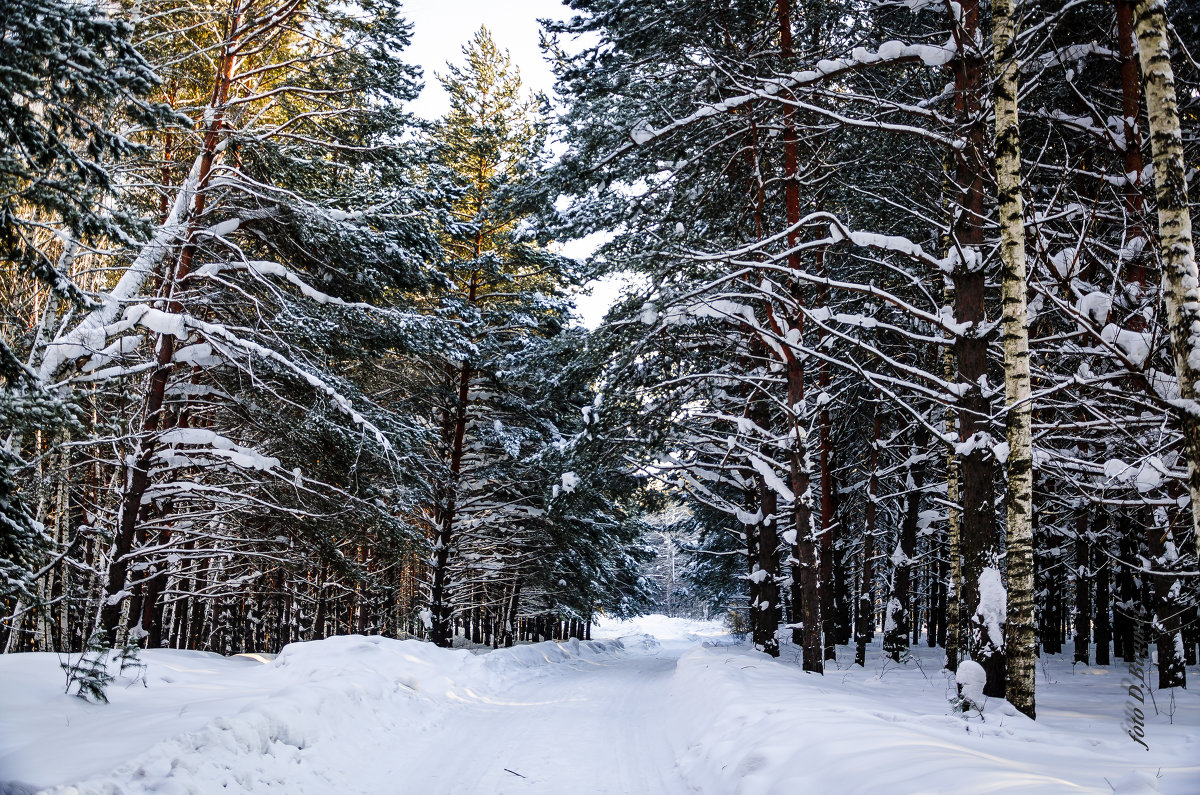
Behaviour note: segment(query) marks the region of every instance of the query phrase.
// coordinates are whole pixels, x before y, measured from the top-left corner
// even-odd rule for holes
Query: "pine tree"
[[[467,583],[454,581],[453,568],[473,511],[483,509],[481,490],[497,492],[520,474],[499,472],[500,460],[488,450],[490,431],[507,435],[519,449],[520,424],[506,431],[505,402],[511,396],[505,380],[506,358],[538,337],[557,333],[566,320],[563,262],[521,236],[520,221],[537,208],[529,199],[531,181],[543,163],[546,136],[545,97],[524,96],[520,78],[507,53],[500,50],[485,27],[463,48],[464,66],[449,65],[446,74],[439,77],[450,98],[451,109],[431,133],[432,159],[428,180],[454,192],[443,243],[448,255],[446,288],[435,293],[441,311],[458,319],[468,341],[458,356],[444,358],[430,380],[441,385],[435,397],[439,438],[435,456],[441,469],[435,490],[430,549],[428,608],[432,616],[431,639],[439,645],[449,645],[455,588]],[[510,495],[508,504],[521,504]]]
[[[111,183],[114,163],[145,150],[116,128],[120,118],[149,125],[163,118],[162,110],[147,103],[145,96],[158,82],[156,74],[130,41],[131,25],[110,16],[101,5],[60,0],[11,0],[0,11],[0,59],[7,65],[0,78],[0,116],[7,120],[0,134],[0,262],[38,278],[60,296],[85,304],[85,295],[73,282],[69,268],[79,246],[110,238],[123,241],[136,226],[133,217],[107,209],[102,200]],[[47,239],[46,231],[57,231],[62,239],[56,244]]]
[[[395,295],[421,288],[439,251],[409,165],[414,145],[402,141],[410,119],[397,101],[415,96],[417,73],[395,57],[410,34],[394,3],[373,4],[368,14],[289,3],[248,3],[157,7],[137,21],[155,61],[166,63],[160,97],[195,116],[195,123],[143,135],[158,136],[170,158],[139,161],[145,178],[118,194],[114,203],[153,218],[158,224],[146,243],[112,256],[121,275],[82,318],[62,316],[64,332],[43,342],[39,377],[104,386],[82,390],[95,417],[118,417],[119,429],[89,428],[93,445],[112,431],[126,447],[114,457],[101,446],[97,455],[123,485],[118,496],[77,487],[88,512],[111,519],[111,547],[99,556],[108,592],[97,609],[111,644],[119,642],[122,619],[156,645],[183,628],[167,626],[161,597],[172,578],[216,601],[228,599],[262,574],[258,561],[301,570],[307,556],[331,559],[348,578],[365,576],[361,550],[376,532],[395,555],[416,535],[403,512],[420,477],[400,462],[422,436],[410,419],[387,412],[373,400],[379,360],[392,347],[420,348],[445,338],[444,327],[395,302]],[[204,33],[205,43],[157,35],[177,21]],[[360,533],[330,536],[327,524],[338,515]],[[201,637],[204,610],[194,608],[191,640]],[[320,14],[319,37],[299,32],[315,14]],[[249,122],[234,127],[228,114],[243,114]]]
[[[144,150],[114,127],[115,118],[154,125],[164,114],[144,99],[157,80],[152,70],[130,42],[131,28],[96,5],[55,0],[13,0],[0,11],[0,116],[6,120],[0,132],[0,249],[5,297],[35,295],[33,313],[15,318],[7,301],[0,333],[0,426],[5,433],[0,442],[0,601],[19,597],[27,608],[35,599],[30,582],[49,545],[49,538],[22,495],[18,480],[25,467],[21,449],[39,430],[50,436],[71,417],[70,407],[38,383],[30,367],[60,298],[75,307],[91,301],[72,277],[72,264],[82,248],[127,239],[138,231],[136,219],[106,207],[104,199],[112,181],[114,165]]]
[[[931,643],[946,642],[950,668],[964,651],[985,668],[988,696],[1006,692],[1004,651],[1022,654],[1014,702],[1031,706],[1032,577],[1042,580],[1039,627],[1051,651],[1061,635],[1065,538],[1087,539],[1093,509],[1124,515],[1120,559],[1174,568],[1168,543],[1179,483],[1179,426],[1161,420],[1174,412],[1178,380],[1167,371],[1144,216],[1136,72],[1130,80],[1125,36],[1113,51],[1095,43],[1112,33],[1113,15],[1100,7],[1030,8],[1030,27],[1055,33],[1021,42],[1022,88],[1033,138],[1064,141],[1014,168],[1015,103],[991,92],[990,61],[1005,72],[1004,49],[981,50],[990,7],[966,2],[949,14],[931,4],[871,5],[859,13],[827,13],[817,4],[744,3],[730,9],[685,2],[634,8],[606,0],[577,0],[578,17],[551,32],[595,36],[599,41],[574,57],[560,51],[560,92],[571,98],[565,154],[555,188],[574,200],[559,221],[570,231],[621,230],[594,263],[644,274],[646,284],[612,313],[606,333],[619,338],[610,377],[646,434],[630,434],[662,479],[727,518],[715,532],[733,535],[750,604],[773,598],[763,584],[777,551],[760,515],[771,502],[756,481],[793,484],[778,495],[790,532],[805,509],[817,515],[804,471],[821,493],[819,556],[794,546],[795,585],[812,569],[819,589],[792,593],[792,624],[803,622],[809,659],[839,637],[842,552],[865,574],[866,539],[857,538],[852,510],[839,515],[838,502],[863,501],[863,483],[837,490],[838,469],[865,466],[865,455],[839,468],[835,437],[866,439],[872,432],[850,397],[871,388],[895,410],[893,446],[928,465],[927,483],[899,483],[873,512],[872,548],[896,549],[890,633],[898,650],[924,613]],[[760,436],[821,442],[800,468],[778,459]],[[1007,370],[1009,442],[999,442],[993,379]],[[1035,341],[1036,376],[1047,385],[1032,413],[1021,337]],[[996,290],[1015,235],[1029,238],[1024,276],[1010,266],[1005,289]],[[995,516],[1001,463],[1009,463],[1011,516]],[[909,576],[934,582],[926,604],[903,605]],[[795,413],[753,422],[756,392]],[[996,152],[985,122],[995,100],[1002,125]],[[932,517],[918,509],[921,490],[945,496]],[[1004,646],[1005,603],[1012,609],[1017,646]],[[995,338],[1000,316],[1006,317],[1007,368]],[[915,449],[894,443],[921,428],[930,433]],[[1123,606],[1152,599],[1127,582]],[[1093,572],[1086,566],[1076,586],[1081,607]],[[788,206],[796,182],[805,187],[803,211]],[[1014,208],[1014,183],[1024,187],[1030,209]],[[1162,500],[1163,509],[1134,508],[1142,500]],[[820,605],[820,639],[810,609]]]

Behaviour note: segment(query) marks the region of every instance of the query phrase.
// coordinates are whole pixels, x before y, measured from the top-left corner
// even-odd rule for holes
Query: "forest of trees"
[[[608,349],[601,426],[626,430],[626,457],[664,487],[686,495],[702,535],[696,571],[714,594],[744,583],[756,645],[776,655],[781,623],[803,651],[804,669],[821,672],[840,644],[855,644],[859,663],[877,630],[895,660],[919,640],[945,647],[948,669],[969,658],[987,670],[987,690],[1033,716],[1036,653],[1058,653],[1070,637],[1077,661],[1102,665],[1150,654],[1135,638],[1154,643],[1160,687],[1181,686],[1197,651],[1197,446],[1194,442],[1197,284],[1187,194],[1200,151],[1195,43],[1200,42],[1200,9],[1157,2],[1023,4],[991,3],[774,2],[570,3],[580,16],[551,28],[569,149],[553,173],[569,197],[560,235],[612,229],[614,237],[593,260],[598,273],[632,271],[647,285],[614,310],[596,342]],[[577,54],[566,44],[579,33],[598,42]]]
[[[596,609],[629,610],[640,596],[632,477],[606,463],[605,441],[587,430],[597,372],[586,333],[568,324],[575,264],[553,254],[522,221],[537,215],[545,198],[532,188],[546,162],[547,102],[522,91],[517,71],[484,30],[465,48],[466,64],[439,78],[451,96],[451,111],[438,124],[421,124],[403,109],[419,88],[417,71],[398,59],[411,33],[394,3],[353,11],[332,4],[293,2],[138,3],[122,10],[55,0],[5,5],[3,60],[23,67],[5,72],[4,209],[4,541],[3,640],[5,651],[141,646],[247,652],[337,633],[419,633],[448,646],[453,628],[494,644],[579,631]]]
[[[349,6],[312,0],[8,1],[0,12],[0,283],[0,418],[0,642],[6,652],[171,646],[231,653],[358,631],[507,645],[520,638],[584,636],[595,613],[743,605],[756,646],[772,656],[794,643],[812,673],[850,644],[861,666],[876,635],[897,662],[918,642],[943,647],[949,671],[966,659],[986,670],[987,690],[1033,717],[1035,660],[1071,642],[1081,664],[1156,657],[1159,687],[1183,686],[1200,644],[1200,299],[1188,194],[1200,193],[1200,5],[1160,0],[940,1],[930,0],[570,0],[570,20],[548,23],[543,45],[557,76],[558,103],[524,89],[505,51],[482,29],[440,80],[452,109],[434,124],[407,114],[422,76],[403,59],[411,31],[396,0]],[[603,275],[623,277],[630,289],[595,332],[572,323],[572,291]],[[608,240],[584,265],[558,255],[556,243],[602,232]]]

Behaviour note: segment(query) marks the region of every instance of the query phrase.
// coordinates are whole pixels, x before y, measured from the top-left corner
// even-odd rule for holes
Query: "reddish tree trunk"
[[[1141,85],[1133,17],[1133,3],[1129,0],[1116,0],[1118,41],[1121,65],[1122,109],[1124,128],[1124,166],[1126,174],[1134,174],[1135,178],[1125,183],[1124,195],[1125,207],[1132,224],[1126,230],[1126,249],[1134,239],[1147,240],[1148,236],[1141,222],[1144,212],[1144,199],[1141,189],[1144,165],[1141,147],[1142,141],[1139,122],[1141,110]],[[1145,252],[1144,247],[1137,255],[1129,258],[1125,272],[1126,281],[1146,286]],[[1140,315],[1130,314],[1129,321],[1134,331],[1142,330],[1145,321]]]
[[[820,500],[820,571],[821,603],[824,643],[823,654],[825,660],[836,660],[835,641],[838,635],[836,574],[834,562],[834,548],[836,539],[835,488],[832,467],[833,458],[831,424],[831,418],[827,401],[823,402],[818,414],[819,434]],[[825,401],[829,399],[830,376],[828,362],[821,361],[818,367],[819,400]],[[819,250],[816,254],[816,270],[819,275],[824,276],[824,254]],[[823,287],[818,290],[818,307],[824,307],[827,303],[827,289]],[[822,349],[828,334],[822,329],[818,334],[818,348]]]
[[[796,573],[793,586],[793,599],[800,629],[794,631],[793,640],[803,647],[803,670],[823,673],[822,628],[817,550],[811,513],[811,491],[803,420],[804,408],[804,375],[801,363],[792,350],[787,348],[788,403],[793,425],[793,439],[790,468],[791,487],[795,497],[794,516],[796,537],[794,551]],[[795,109],[785,104],[783,125],[785,206],[787,223],[788,267],[800,271],[800,258],[795,248],[799,241],[798,223],[800,219],[798,141],[795,125]],[[781,56],[786,68],[793,57],[790,0],[779,0],[778,4]],[[802,313],[796,312],[794,329],[802,331]],[[799,306],[802,302],[799,286],[793,285],[793,296]]]
[[[955,31],[959,52],[952,64],[956,96],[956,120],[965,132],[964,148],[954,153],[958,211],[952,231],[953,243],[968,256],[960,257],[951,274],[955,290],[955,320],[967,328],[955,338],[958,383],[964,389],[958,403],[959,441],[966,443],[990,438],[991,401],[981,386],[987,379],[988,346],[985,305],[986,276],[982,261],[984,254],[984,175],[988,167],[982,106],[982,58],[977,46],[981,30],[978,0],[964,0],[961,5],[961,24]],[[968,640],[971,656],[984,667],[987,675],[985,695],[1002,698],[1005,688],[1005,663],[1002,651],[989,641],[987,630],[976,617],[980,601],[979,578],[985,567],[999,568],[998,532],[994,502],[994,460],[984,444],[972,443],[960,458],[961,541],[963,559],[962,596],[970,628]]]
[[[454,526],[456,518],[457,500],[468,414],[469,392],[472,369],[468,362],[464,362],[458,372],[457,399],[453,416],[449,478],[440,508],[434,547],[434,564],[431,574],[430,597],[431,626],[430,639],[439,647],[450,647],[452,634],[451,629],[452,607],[448,576],[448,566],[454,538]],[[477,280],[472,276],[468,291],[468,301],[473,305],[477,296]]]
[[[149,470],[155,450],[155,435],[159,428],[166,386],[173,364],[174,338],[159,334],[157,338],[156,367],[151,376],[145,402],[141,441],[127,476],[127,486],[119,508],[114,547],[108,570],[108,580],[101,608],[99,625],[110,645],[115,644],[128,578],[128,569],[145,493],[149,484]],[[196,195],[188,237],[180,253],[173,276],[164,286],[168,299],[173,290],[190,272],[195,249],[192,236],[195,232],[195,220],[203,213],[208,183],[216,157],[223,127],[225,107],[231,84],[236,56],[233,51],[240,20],[234,16],[229,29],[231,34],[225,43],[217,68],[211,104],[213,113],[206,130],[197,178]],[[173,313],[183,312],[178,300],[167,300],[167,310]]]

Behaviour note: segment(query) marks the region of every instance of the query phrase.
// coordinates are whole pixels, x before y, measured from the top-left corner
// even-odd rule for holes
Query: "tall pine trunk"
[[[1076,602],[1074,622],[1075,627],[1074,644],[1074,661],[1086,664],[1090,664],[1090,642],[1092,619],[1091,586],[1092,577],[1091,572],[1092,561],[1091,544],[1087,534],[1087,516],[1081,513],[1076,522],[1075,590]]]
[[[114,644],[127,589],[130,559],[143,505],[143,498],[149,485],[149,471],[155,451],[155,438],[162,422],[163,405],[167,383],[172,370],[175,340],[168,334],[157,334],[156,339],[156,366],[151,375],[143,410],[143,420],[138,449],[127,467],[125,484],[117,514],[117,526],[99,618],[99,627],[110,644]],[[241,19],[234,14],[227,28],[229,32],[216,65],[213,91],[203,145],[196,169],[195,196],[189,214],[188,234],[170,278],[164,273],[165,308],[178,315],[183,309],[177,300],[171,300],[171,291],[189,275],[195,250],[195,220],[202,215],[206,201],[206,190],[217,159],[224,126],[226,104],[234,78],[234,70]]]
[[[952,63],[954,73],[956,121],[963,132],[962,147],[954,153],[957,208],[951,243],[958,253],[951,275],[954,284],[955,320],[966,329],[955,338],[958,383],[963,392],[958,402],[960,443],[964,446],[959,456],[959,484],[961,497],[960,532],[962,560],[961,597],[969,627],[967,642],[971,657],[985,668],[986,676],[985,695],[1002,698],[1005,690],[1005,663],[998,639],[992,638],[979,613],[981,595],[980,578],[999,565],[998,535],[994,501],[994,459],[985,442],[990,438],[991,400],[984,388],[987,378],[988,350],[988,327],[985,308],[986,276],[984,269],[984,173],[987,167],[982,102],[983,63],[977,42],[981,34],[979,0],[965,0],[960,7],[954,33],[959,54]]]
[[[777,529],[777,494],[764,483],[760,483],[762,520],[759,525],[758,556],[758,569],[763,573],[759,591],[758,624],[762,638],[762,650],[773,657],[779,656],[779,644],[776,635],[780,614],[777,566],[777,552],[779,544]]]
[[[457,382],[453,413],[448,413],[449,425],[445,430],[450,442],[449,471],[439,507],[430,578],[430,640],[440,647],[450,647],[452,643],[452,618],[453,608],[450,591],[449,564],[455,539],[455,529],[466,429],[469,418],[469,405],[472,368],[469,362],[464,361],[458,368],[451,367],[452,375]],[[469,283],[467,299],[473,306],[477,297],[478,281],[473,273]],[[476,258],[483,252],[478,234],[475,245]]]
[[[1144,244],[1147,234],[1141,222],[1144,209],[1142,186],[1144,175],[1141,128],[1139,121],[1141,110],[1141,89],[1133,19],[1133,0],[1116,0],[1118,45],[1122,92],[1123,139],[1124,143],[1123,164],[1125,173],[1134,175],[1132,180],[1126,178],[1123,195],[1125,209],[1131,221],[1125,232],[1124,248],[1125,281],[1131,284],[1135,283],[1144,288],[1146,280],[1145,262],[1148,251]],[[1140,314],[1132,313],[1128,320],[1133,331],[1143,331],[1145,321]]]
[[[917,537],[920,514],[920,502],[924,484],[926,456],[921,452],[928,442],[928,432],[921,423],[917,427],[910,452],[905,481],[908,485],[897,548],[893,553],[892,591],[885,616],[884,648],[896,661],[900,661],[909,648],[909,635],[920,627],[914,617],[917,613],[913,596]]]
[[[777,562],[779,545],[778,522],[778,495],[761,476],[756,478],[758,522],[754,528],[747,528],[748,537],[752,531],[757,539],[754,577],[758,580],[757,603],[753,605],[752,627],[755,633],[755,645],[769,655],[776,658],[779,654],[779,644],[776,635],[780,617],[779,567]],[[758,395],[753,399],[752,418],[759,428],[770,428],[769,405],[765,397]]]
[[[832,469],[834,456],[830,412],[828,408],[830,380],[829,363],[823,360],[818,364],[818,398],[820,405],[818,413],[819,440],[820,496],[820,576],[823,631],[823,655],[825,660],[836,660],[836,641],[838,634],[838,568],[835,564],[835,545],[837,533],[835,484]],[[823,309],[828,303],[828,286],[820,285],[817,290],[817,305]],[[824,253],[820,249],[815,253],[817,274],[825,278]],[[822,328],[818,333],[818,348],[822,350],[829,333]]]
[[[804,374],[801,361],[789,347],[787,355],[788,408],[792,421],[790,477],[794,500],[795,541],[793,545],[796,575],[794,579],[793,596],[800,628],[793,635],[803,648],[803,670],[823,673],[822,631],[818,558],[812,513],[809,458],[804,423]],[[787,104],[784,109],[784,170],[785,206],[787,225],[788,267],[794,271],[800,271],[799,255],[795,250],[799,242],[800,199],[798,178],[799,158],[794,106]],[[781,57],[786,67],[793,58],[790,0],[780,0],[777,4]],[[802,314],[797,310],[794,327],[797,332],[802,328]],[[797,284],[793,291],[798,306],[802,303]]]
[[[873,588],[877,507],[879,447],[882,424],[882,414],[879,396],[874,400],[874,410],[865,517],[862,574],[855,628],[856,632],[855,664],[865,667],[866,647],[874,638],[875,620]]]
[[[743,524],[745,544],[744,552],[748,575],[748,591],[749,603],[747,619],[752,640],[756,648],[763,648],[763,631],[759,613],[761,594],[761,579],[757,574],[759,567],[758,538],[761,521]],[[752,515],[760,511],[759,496],[764,489],[759,478],[755,486],[746,489],[746,508],[748,513]]]
[[[1100,549],[1100,554],[1095,555],[1095,596],[1093,608],[1094,626],[1095,665],[1110,665],[1110,645],[1112,641],[1112,626],[1110,616],[1110,573],[1113,565],[1105,553],[1107,545],[1103,526],[1107,521],[1101,511],[1096,518],[1094,538]]]
[[[1157,572],[1168,570],[1178,559],[1169,521],[1166,526],[1152,525],[1149,529],[1147,539],[1151,563],[1156,572],[1150,578],[1154,594],[1150,612],[1151,618],[1149,627],[1157,649],[1159,678],[1158,688],[1186,687],[1186,670],[1183,657],[1182,616],[1185,607],[1182,597],[1182,582],[1179,578]]]
[[[822,673],[824,668],[818,559],[811,500],[810,465],[806,445],[806,435],[802,424],[803,396],[795,385],[803,382],[797,377],[789,380],[789,403],[793,406],[792,439],[790,458],[791,487],[794,494],[793,508],[795,540],[793,547],[795,576],[793,582],[794,611],[800,625],[794,636],[798,634],[803,653],[803,667],[806,671]],[[798,369],[798,364],[791,364],[789,369]]]

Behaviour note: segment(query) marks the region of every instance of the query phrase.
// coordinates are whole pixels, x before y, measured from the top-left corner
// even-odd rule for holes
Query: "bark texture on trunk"
[[[758,529],[761,522],[750,522],[742,525],[745,540],[744,551],[748,574],[748,591],[749,603],[747,620],[752,640],[756,648],[762,649],[764,641],[762,627],[758,610],[761,598],[761,589],[760,578],[756,576],[759,565],[758,540]],[[762,487],[761,484],[749,487],[745,491],[747,514],[754,515],[760,510],[758,496]]]
[[[995,84],[996,162],[1002,265],[1001,291],[1002,297],[1007,459],[1006,546],[1008,577],[1006,636],[1006,698],[1022,713],[1035,718],[1036,649],[1034,607],[1032,506],[1033,470],[1031,422],[1031,388],[1026,303],[1027,285],[1018,110],[1018,65],[1016,57],[1016,13],[1013,0],[993,0],[993,52],[997,73]]]
[[[1146,260],[1148,249],[1144,244],[1147,234],[1142,222],[1144,207],[1143,189],[1144,169],[1140,120],[1141,108],[1141,90],[1136,42],[1133,19],[1133,0],[1116,0],[1118,45],[1122,91],[1122,109],[1124,140],[1123,158],[1125,174],[1133,174],[1134,178],[1126,181],[1123,197],[1126,211],[1132,221],[1125,231],[1124,249],[1131,254],[1125,262],[1125,283],[1146,287]],[[1144,320],[1138,313],[1132,313],[1127,320],[1134,331],[1141,331],[1144,327]]]
[[[156,366],[151,375],[145,403],[139,447],[126,469],[125,487],[118,510],[116,531],[99,618],[99,627],[110,645],[114,645],[127,590],[130,559],[143,507],[143,498],[149,486],[149,471],[156,448],[156,436],[161,427],[166,386],[173,367],[175,340],[168,334],[157,334],[156,339]],[[209,106],[211,110],[202,149],[197,162],[194,200],[188,211],[188,234],[169,279],[165,273],[163,290],[167,311],[177,314],[183,311],[181,304],[171,298],[172,290],[189,275],[195,250],[193,236],[196,232],[195,220],[203,214],[208,184],[219,154],[218,149],[224,128],[225,110],[235,73],[237,34],[241,20],[234,15],[229,27],[230,33],[217,60],[213,92]]]
[[[856,632],[855,664],[865,667],[866,646],[874,639],[875,619],[873,590],[878,479],[879,446],[882,424],[882,413],[878,396],[874,408],[870,465],[865,513],[863,559],[861,585],[859,594],[855,628]]]
[[[1157,648],[1158,688],[1186,687],[1186,669],[1183,656],[1182,615],[1186,608],[1182,602],[1182,583],[1179,578],[1157,574],[1152,576],[1154,595],[1149,628]],[[1174,546],[1174,539],[1169,527],[1151,526],[1148,536],[1148,545],[1153,567],[1163,569],[1170,565],[1170,556],[1166,555],[1167,545]]]
[[[1200,377],[1200,276],[1197,271],[1188,200],[1181,126],[1173,72],[1170,61],[1164,0],[1138,0],[1135,7],[1135,27],[1149,120],[1154,170],[1165,300],[1172,348],[1181,397],[1178,418],[1186,441],[1192,516],[1192,535],[1200,556],[1200,407],[1196,382]]]
[[[982,95],[983,63],[977,42],[981,33],[979,0],[963,0],[954,33],[959,54],[952,63],[956,98],[956,120],[963,131],[962,147],[954,153],[956,208],[951,244],[958,256],[951,275],[954,284],[955,318],[966,329],[955,337],[957,379],[963,391],[958,402],[959,437],[965,452],[959,455],[959,484],[961,497],[960,536],[962,559],[961,598],[970,627],[966,640],[970,656],[984,667],[988,678],[984,693],[990,697],[1003,697],[1005,688],[1004,656],[980,618],[980,578],[987,569],[996,568],[1000,557],[994,499],[994,460],[989,449],[991,402],[987,392],[988,331],[985,307],[986,275],[984,270],[985,222],[984,179],[987,163]]]
[[[793,598],[802,627],[792,636],[803,648],[803,668],[807,671],[823,673],[822,631],[818,556],[813,519],[809,460],[804,422],[804,374],[802,365],[792,349],[787,348],[788,407],[792,417],[792,443],[790,477],[794,500],[795,541],[794,550],[796,576],[793,585]],[[798,176],[799,158],[794,106],[787,104],[784,110],[784,168],[785,208],[787,224],[788,268],[800,270],[799,256],[795,249],[799,241],[800,202]],[[793,54],[790,0],[779,0],[777,5],[781,55],[785,65],[791,61]],[[803,315],[797,311],[795,331],[800,331]],[[803,302],[796,286],[794,296],[798,306]]]
[[[1110,619],[1110,573],[1112,564],[1107,555],[1103,553],[1096,555],[1095,586],[1095,595],[1093,611],[1094,623],[1095,665],[1110,665],[1110,644],[1112,640],[1112,627]],[[1107,521],[1101,513],[1097,518],[1097,532],[1095,536],[1098,544],[1106,544],[1103,525]]]
[[[450,439],[451,443],[449,472],[438,513],[430,572],[429,610],[430,614],[429,639],[439,647],[450,647],[452,639],[452,610],[448,567],[455,538],[455,521],[457,517],[457,494],[467,416],[466,401],[469,389],[470,367],[464,363],[458,373],[457,400],[452,417]]]
[[[1092,616],[1091,591],[1091,568],[1092,564],[1091,543],[1086,531],[1086,516],[1081,514],[1077,520],[1075,574],[1075,589],[1076,599],[1074,623],[1075,629],[1074,641],[1075,645],[1074,658],[1077,663],[1090,664],[1090,643]]]
[[[779,622],[779,589],[777,573],[776,553],[779,543],[777,528],[777,494],[760,479],[759,484],[760,501],[758,506],[763,516],[758,524],[757,569],[761,578],[756,608],[755,625],[757,635],[756,644],[771,657],[778,657],[780,652],[776,632]]]
[[[820,573],[823,634],[823,655],[825,660],[836,660],[836,642],[838,634],[838,568],[835,564],[835,545],[838,533],[836,517],[836,487],[832,470],[834,457],[830,411],[827,402],[821,402],[818,414],[819,439],[820,495]],[[818,401],[827,401],[830,384],[829,362],[821,361],[818,366]],[[817,292],[817,306],[822,308],[828,305],[828,287],[819,286]],[[823,251],[817,250],[816,255],[816,273],[826,277]],[[818,348],[823,348],[829,332],[822,329],[818,331]]]
[[[956,673],[963,647],[962,628],[962,586],[960,500],[957,458],[952,448],[946,453],[947,483],[947,544],[949,560],[946,588],[946,614],[945,669]],[[945,378],[950,382],[956,369],[953,350],[947,347],[944,353]],[[946,416],[947,434],[952,430],[953,416],[948,409]]]
[[[920,424],[917,428],[910,453],[905,481],[909,484],[902,519],[897,549],[893,554],[892,591],[885,616],[884,650],[896,661],[900,661],[909,648],[909,634],[917,629],[920,624],[913,618],[916,614],[913,583],[918,527],[920,519],[920,502],[924,484],[926,457],[921,453],[928,441],[928,434],[924,426]]]
[[[803,668],[807,671],[823,673],[824,663],[823,657],[819,573],[815,527],[813,519],[810,471],[811,467],[807,450],[805,433],[802,421],[803,396],[793,386],[789,386],[789,402],[793,408],[793,435],[790,465],[791,487],[794,494],[793,512],[795,524],[793,600],[798,607],[797,613],[801,626],[798,633],[803,652]],[[797,377],[791,384],[801,383]]]

